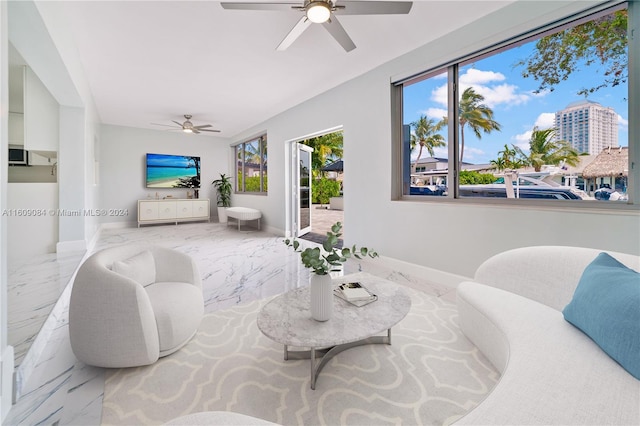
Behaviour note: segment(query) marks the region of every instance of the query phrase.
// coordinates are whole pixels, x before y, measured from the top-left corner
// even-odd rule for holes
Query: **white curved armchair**
[[[173,353],[189,341],[195,334],[203,316],[204,308],[201,279],[194,261],[187,255],[177,251],[161,247],[144,247],[133,245],[126,245],[103,250],[90,256],[80,267],[73,284],[69,312],[69,328],[71,345],[74,353],[79,360],[90,365],[113,368],[129,367],[152,364],[160,357]]]

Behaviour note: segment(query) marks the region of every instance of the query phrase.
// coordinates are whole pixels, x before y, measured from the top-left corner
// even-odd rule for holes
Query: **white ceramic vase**
[[[217,208],[218,214],[219,223],[227,223],[228,220],[226,211],[226,207],[222,207],[218,206]]]
[[[330,274],[320,275],[311,272],[310,277],[310,307],[312,318],[318,321],[326,321],[330,319],[333,313],[333,297],[332,278]]]

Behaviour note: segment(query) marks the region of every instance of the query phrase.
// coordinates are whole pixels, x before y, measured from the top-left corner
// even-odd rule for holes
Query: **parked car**
[[[602,187],[594,192],[594,196],[596,200],[605,201],[628,201],[628,195],[618,190],[614,190],[608,187]]]

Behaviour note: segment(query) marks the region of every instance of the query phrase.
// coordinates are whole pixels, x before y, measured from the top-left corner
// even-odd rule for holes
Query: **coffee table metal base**
[[[284,360],[290,360],[310,359],[311,389],[315,390],[316,382],[319,374],[325,365],[336,355],[348,349],[359,346],[371,344],[384,344],[391,345],[391,328],[388,328],[386,336],[373,336],[357,341],[320,349],[316,348],[312,348],[309,350],[289,350],[289,345],[284,345]],[[319,362],[315,361],[319,358]]]

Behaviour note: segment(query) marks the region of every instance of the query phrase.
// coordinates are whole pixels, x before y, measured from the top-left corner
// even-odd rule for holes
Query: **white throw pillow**
[[[143,286],[147,286],[154,283],[156,279],[156,270],[155,261],[151,252],[147,250],[136,255],[128,259],[121,261],[115,261],[112,268],[113,271],[133,280],[137,282]]]

